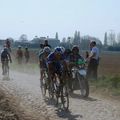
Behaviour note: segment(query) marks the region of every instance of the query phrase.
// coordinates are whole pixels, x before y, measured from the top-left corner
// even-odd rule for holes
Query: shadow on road
[[[79,94],[74,93],[70,93],[70,96],[73,98],[78,99],[82,99],[88,101],[97,101],[97,99],[90,97],[85,98],[80,96]]]
[[[78,117],[80,119],[81,118],[82,120],[83,116],[78,114],[74,115],[69,111],[70,110],[66,111],[61,109],[57,109],[59,110],[56,110],[56,114],[60,117],[64,119],[67,118],[67,120],[78,120]]]
[[[78,118],[81,119],[79,118],[83,118],[83,116],[78,114],[74,115],[70,112],[72,111],[66,110],[65,110],[56,106],[55,103],[56,103],[55,99],[51,99],[50,101],[50,99],[46,97],[45,99],[44,99],[47,105],[51,105],[57,108],[56,109],[55,111],[58,116],[59,117],[64,119],[67,118],[67,120],[78,120]]]
[[[49,97],[46,97],[44,100],[47,105],[51,105],[55,107],[56,107],[55,102],[56,104],[56,100],[54,99],[49,99]]]

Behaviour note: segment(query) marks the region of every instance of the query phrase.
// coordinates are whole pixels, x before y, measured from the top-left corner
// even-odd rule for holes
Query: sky
[[[120,31],[120,13],[119,15],[120,9],[120,0],[0,0],[0,39],[6,39],[7,37],[11,37],[15,39],[19,39],[20,35],[23,34],[27,34],[29,40],[30,40],[35,36],[42,37],[47,36],[51,37],[55,37],[55,33],[58,32],[59,37],[60,41],[63,37],[74,36],[74,32],[77,30],[81,32],[81,36],[88,35],[94,36],[98,38],[102,41],[103,41],[105,32],[109,32],[111,30],[115,31],[115,33],[119,33]]]

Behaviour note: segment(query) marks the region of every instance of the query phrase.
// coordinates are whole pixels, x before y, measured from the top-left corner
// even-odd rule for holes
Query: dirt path
[[[0,76],[1,80],[0,81],[0,85],[7,93],[15,96],[17,105],[25,110],[23,114],[27,114],[26,117],[27,119],[32,120],[120,120],[120,105],[117,105],[113,102],[112,101],[97,97],[98,96],[91,96],[87,99],[85,100],[80,98],[78,94],[76,93],[71,95],[70,100],[70,108],[69,112],[58,111],[55,107],[51,105],[47,102],[45,103],[42,97],[40,89],[39,78],[39,74],[36,74],[38,73],[32,75],[30,74],[21,73],[17,72],[12,72],[10,75],[10,80],[2,80],[2,76]]]

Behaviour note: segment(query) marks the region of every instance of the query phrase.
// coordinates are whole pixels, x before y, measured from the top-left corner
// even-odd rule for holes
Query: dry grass
[[[101,55],[100,64],[99,65],[98,74],[104,76],[109,76],[120,75],[120,52],[102,52]]]

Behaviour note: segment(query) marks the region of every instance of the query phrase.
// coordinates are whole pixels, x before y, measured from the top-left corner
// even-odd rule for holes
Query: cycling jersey
[[[70,55],[70,62],[75,62],[79,60],[79,59],[84,60],[84,59],[81,55],[77,54],[75,56],[72,52]]]
[[[48,57],[47,63],[48,62],[49,63],[54,61],[55,62],[56,61],[55,54],[53,51]],[[61,54],[61,57],[59,61],[64,60],[65,60],[65,58],[64,54]]]
[[[46,61],[47,63],[47,58],[45,56],[44,52],[41,52],[39,55],[39,59],[42,63],[40,67],[43,68],[47,68]]]
[[[62,74],[60,73],[64,70],[63,69],[62,61],[65,61],[65,57],[64,54],[61,54],[61,56],[60,60],[56,60],[54,51],[53,53],[51,53],[48,57],[47,64],[52,63],[52,65],[55,67],[51,70],[55,72],[53,73]]]

